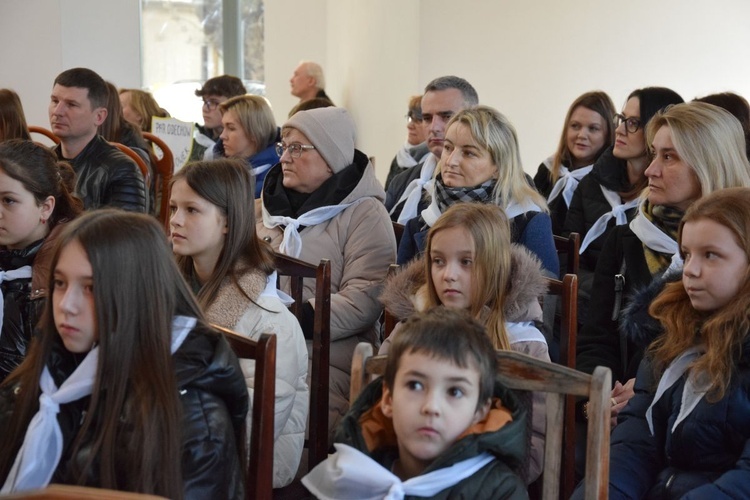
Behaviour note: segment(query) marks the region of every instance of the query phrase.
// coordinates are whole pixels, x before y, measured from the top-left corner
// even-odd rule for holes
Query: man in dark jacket
[[[404,224],[410,219],[416,217],[426,205],[418,206],[417,200],[421,199],[427,183],[433,176],[436,165],[442,153],[447,123],[453,115],[464,109],[478,104],[478,94],[472,85],[462,78],[454,76],[443,76],[435,79],[426,86],[421,102],[423,125],[427,134],[427,144],[431,154],[426,154],[417,165],[396,175],[389,184],[386,194],[385,206],[389,210],[392,220]]]
[[[137,164],[97,134],[97,129],[107,116],[106,105],[108,90],[105,82],[98,74],[88,68],[73,68],[62,73],[55,79],[49,107],[49,117],[52,131],[60,139],[60,143],[55,149],[57,156],[71,164],[76,174],[76,194],[82,199],[86,210],[107,206],[144,213],[148,205],[143,176]]]

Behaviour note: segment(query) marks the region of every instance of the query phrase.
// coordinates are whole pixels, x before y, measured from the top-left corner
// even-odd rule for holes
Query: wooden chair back
[[[310,404],[308,430],[308,436],[304,445],[308,450],[308,471],[327,457],[328,447],[329,376],[330,366],[330,323],[331,269],[330,262],[323,258],[317,266],[276,252],[275,257],[275,266],[279,277],[286,277],[290,280],[289,293],[295,302],[289,308],[297,318],[301,319],[303,301],[303,279],[315,279],[315,307],[312,346],[312,365],[310,371]]]
[[[91,487],[56,484],[51,484],[42,489],[10,494],[1,496],[5,500],[117,500],[155,500],[164,499],[164,497],[153,495],[105,489]]]
[[[223,334],[239,359],[255,360],[255,368],[249,449],[245,481],[245,499],[250,500],[264,500],[272,497],[273,488],[275,394],[276,364],[276,335],[263,333],[257,341],[246,338],[233,331],[216,325],[211,326]],[[239,449],[245,450],[246,428]],[[244,464],[244,455],[241,460]]]
[[[565,273],[574,274],[578,275],[579,263],[579,255],[581,238],[579,233],[571,232],[567,238],[562,236],[554,236],[555,247],[562,264],[563,257],[565,257]]]
[[[29,125],[28,128],[29,132],[33,134],[37,134],[42,135],[51,140],[55,144],[60,144],[60,139],[49,130],[43,127],[39,126]]]
[[[401,224],[397,222],[392,222],[392,225],[396,241],[396,243],[397,249],[399,245],[405,229],[405,225]]]
[[[497,351],[498,371],[498,380],[508,388],[519,391],[546,392],[546,429],[544,469],[542,480],[542,500],[554,500],[571,497],[572,491],[561,491],[560,478],[566,459],[563,454],[562,445],[564,412],[563,405],[565,396],[584,397],[589,399],[586,459],[585,488],[584,499],[589,500],[600,500],[608,498],[611,371],[605,367],[597,367],[592,376],[567,367],[542,361],[514,351]],[[372,345],[360,342],[355,350],[352,362],[350,400],[354,401],[366,384],[376,376],[382,375],[385,371],[387,356],[373,356]]]
[[[144,138],[154,144],[162,151],[162,155],[161,159],[157,159],[155,166],[155,196],[158,198],[153,201],[158,208],[159,219],[168,230],[169,224],[169,214],[170,183],[174,172],[174,156],[171,150],[163,140],[154,134],[147,132],[143,132]]]

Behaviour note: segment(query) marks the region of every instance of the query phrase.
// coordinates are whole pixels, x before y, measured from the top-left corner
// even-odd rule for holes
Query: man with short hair
[[[221,75],[207,80],[201,88],[195,91],[195,95],[202,98],[203,102],[202,112],[205,125],[197,125],[194,137],[193,146],[190,158],[191,162],[200,159],[209,160],[224,157],[224,149],[220,137],[223,130],[222,121],[222,116],[219,105],[231,98],[237,96],[245,95],[247,91],[241,79],[230,75]]]
[[[326,99],[331,102],[331,100],[325,92],[325,81],[322,68],[319,64],[309,61],[302,61],[295,70],[290,80],[291,90],[291,94],[299,98],[299,102],[303,102],[317,97]]]
[[[447,123],[453,115],[465,108],[478,105],[478,94],[469,82],[457,76],[443,76],[435,79],[427,85],[421,102],[423,125],[427,133],[427,144],[430,151],[417,165],[395,176],[390,183],[386,195],[386,207],[389,211],[392,220],[404,224],[409,220],[417,216],[426,205],[423,201],[423,190],[431,194],[433,174],[442,153]]]
[[[48,111],[52,131],[60,140],[60,144],[54,148],[57,156],[71,164],[76,174],[75,192],[83,201],[85,210],[108,206],[138,212],[146,212],[148,203],[143,176],[137,164],[98,134],[97,129],[107,116],[108,89],[104,80],[95,72],[86,68],[72,68],[58,75],[54,82]]]

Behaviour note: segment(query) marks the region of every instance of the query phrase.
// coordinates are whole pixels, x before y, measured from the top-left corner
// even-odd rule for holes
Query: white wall
[[[524,165],[530,173],[555,148],[568,104],[581,93],[594,89],[607,90],[619,108],[631,90],[648,85],[670,86],[687,99],[717,91],[733,90],[750,98],[750,3],[745,0],[630,0],[624,3],[607,0],[387,0],[266,0],[266,84],[277,120],[282,123],[296,100],[289,94],[289,77],[300,59],[316,60],[325,67],[330,97],[351,111],[358,126],[358,147],[377,159],[378,174],[383,180],[391,159],[405,139],[404,116],[408,98],[436,76],[455,73],[475,84],[482,102],[502,110],[518,128]],[[30,124],[47,124],[47,101],[54,76],[71,66],[89,66],[122,87],[140,85],[139,0],[0,0],[0,87],[12,87],[21,95]]]
[[[139,0],[100,1],[96,0],[0,0],[0,60],[2,64],[0,71],[0,87],[14,89],[21,97],[28,123],[49,127],[47,109],[54,78],[63,70],[80,66],[92,68],[104,77],[119,86],[140,86],[141,77],[140,62],[140,37]]]
[[[527,171],[534,172],[541,161],[554,152],[569,104],[583,92],[598,89],[608,92],[619,110],[630,91],[639,87],[656,85],[671,87],[687,100],[717,91],[733,90],[750,99],[750,31],[746,28],[750,15],[750,2],[743,0],[692,1],[672,0],[630,0],[626,2],[607,0],[461,0],[426,0],[421,3],[420,83],[424,84],[436,76],[453,73],[466,78],[477,88],[481,102],[497,108],[509,117],[518,130],[523,162]]]

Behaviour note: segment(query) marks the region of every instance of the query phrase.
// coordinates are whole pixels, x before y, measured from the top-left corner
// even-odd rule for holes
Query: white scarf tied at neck
[[[275,216],[270,214],[264,205],[262,209],[263,220],[264,226],[270,229],[279,226],[285,226],[283,234],[283,238],[279,248],[280,253],[296,258],[300,257],[302,250],[302,240],[297,229],[301,226],[313,226],[319,224],[335,217],[340,213],[351,206],[361,202],[362,198],[351,203],[320,207],[309,211],[303,214],[296,219],[285,216]]]
[[[626,211],[639,205],[639,201],[638,197],[622,204],[619,194],[600,185],[601,190],[607,202],[609,203],[612,210],[602,215],[592,226],[587,233],[580,247],[579,254],[582,255],[588,246],[606,231],[607,226],[610,220],[614,217],[616,226],[623,225],[627,223]]]
[[[629,227],[642,243],[653,250],[660,253],[671,255],[671,264],[665,272],[670,272],[682,268],[683,261],[679,253],[679,248],[678,243],[660,229],[643,214],[643,200],[639,205],[639,211],[635,218],[630,222]]]
[[[421,497],[431,497],[469,477],[493,461],[495,457],[486,452],[448,467],[440,469],[403,481],[365,454],[350,446],[337,443],[335,454],[317,466],[302,479],[303,484],[320,500],[337,500],[345,498],[349,500],[401,500],[407,495]]]
[[[405,224],[411,219],[417,217],[417,211],[422,194],[423,188],[432,194],[432,190],[433,176],[437,165],[438,159],[434,154],[430,153],[426,157],[420,171],[420,177],[411,181],[391,211],[391,215],[402,202],[405,202],[398,218],[397,222],[401,224]]]
[[[42,488],[48,485],[60,461],[63,445],[63,437],[57,418],[61,405],[75,401],[90,395],[96,379],[99,346],[92,349],[77,368],[58,389],[46,365],[39,382],[41,394],[39,398],[40,408],[31,420],[27,429],[23,443],[17,454],[9,474],[0,492],[4,494]],[[195,318],[176,315],[172,324],[171,354],[175,353],[197,322]]]
[[[0,283],[20,279],[27,279],[32,277],[32,267],[27,265],[14,270],[4,271],[0,271]],[[2,289],[0,289],[0,327],[3,323],[4,319],[4,298],[2,293]],[[2,330],[0,328],[0,335],[2,334]]]
[[[665,391],[674,385],[685,373],[693,362],[705,352],[705,346],[701,345],[689,349],[673,360],[660,379],[654,398],[646,413],[646,417],[652,436],[654,432],[652,412],[653,407],[663,395]],[[687,418],[703,398],[710,387],[707,379],[701,375],[691,372],[688,376],[683,389],[680,410],[671,429],[672,433],[680,423]]]
[[[565,166],[560,165],[560,176],[553,187],[547,199],[548,203],[552,202],[556,198],[562,193],[566,207],[570,207],[571,202],[575,191],[581,179],[591,172],[593,165],[582,167],[571,171]],[[544,163],[551,170],[551,162],[552,158],[548,158]]]

